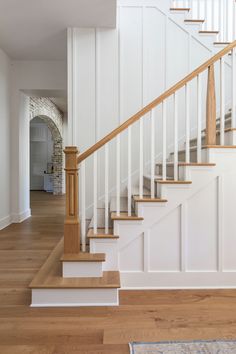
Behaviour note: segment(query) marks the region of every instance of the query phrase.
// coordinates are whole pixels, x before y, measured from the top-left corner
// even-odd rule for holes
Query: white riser
[[[106,259],[104,263],[103,261],[103,269],[104,271],[108,271],[119,270],[118,265],[118,243],[117,245],[118,240],[116,239],[102,239],[104,240],[96,239],[90,239],[90,252],[93,253],[105,253],[106,255]]]
[[[193,182],[187,186],[180,185],[161,185],[162,195],[167,198],[168,203],[137,203],[138,216],[142,216],[144,220],[140,223],[124,221],[115,221],[114,226],[115,231],[119,236],[119,269],[121,273],[121,288],[141,288],[170,289],[178,288],[182,289],[189,288],[236,288],[236,264],[235,251],[236,247],[235,230],[236,188],[236,149],[207,149],[205,153],[208,162],[216,163],[216,166],[189,166],[180,168],[182,177]]]
[[[64,278],[79,277],[102,277],[103,273],[102,264],[102,262],[66,262],[64,261],[62,265],[63,276]]]
[[[81,306],[115,306],[119,305],[118,290],[116,289],[32,289],[32,300],[31,307],[58,307]]]

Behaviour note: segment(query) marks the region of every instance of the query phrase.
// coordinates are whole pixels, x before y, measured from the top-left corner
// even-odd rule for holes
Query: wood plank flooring
[[[174,291],[120,291],[120,307],[60,308],[30,308],[30,291],[28,286],[33,277],[62,236],[63,232],[64,198],[55,196],[40,192],[33,192],[32,197],[32,217],[21,224],[14,224],[0,232],[0,354],[76,354],[129,354],[128,341],[154,341],[163,340],[236,338],[236,290]]]

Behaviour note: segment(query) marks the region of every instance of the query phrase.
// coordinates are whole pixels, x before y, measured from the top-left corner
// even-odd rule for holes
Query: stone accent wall
[[[63,144],[62,138],[63,120],[63,115],[53,102],[49,98],[34,97],[30,97],[30,120],[36,117],[41,118],[47,125],[51,132],[53,139],[54,144],[53,151],[53,165],[54,169],[53,180],[53,189],[55,195],[61,195],[63,188]]]

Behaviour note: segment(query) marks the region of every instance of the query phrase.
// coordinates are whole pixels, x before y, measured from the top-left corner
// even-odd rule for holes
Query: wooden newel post
[[[214,63],[208,67],[208,75],[207,96],[206,117],[206,145],[216,145],[216,107],[215,86],[214,67]]]
[[[64,254],[73,253],[80,253],[80,228],[79,215],[78,194],[79,186],[78,173],[78,169],[77,156],[79,152],[77,147],[66,147],[64,151],[65,155],[66,186],[66,212],[64,228]]]

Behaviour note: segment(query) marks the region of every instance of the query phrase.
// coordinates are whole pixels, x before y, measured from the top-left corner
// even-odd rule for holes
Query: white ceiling
[[[69,27],[116,27],[116,0],[0,0],[0,46],[12,59],[23,60],[62,60],[66,59],[66,29]]]

